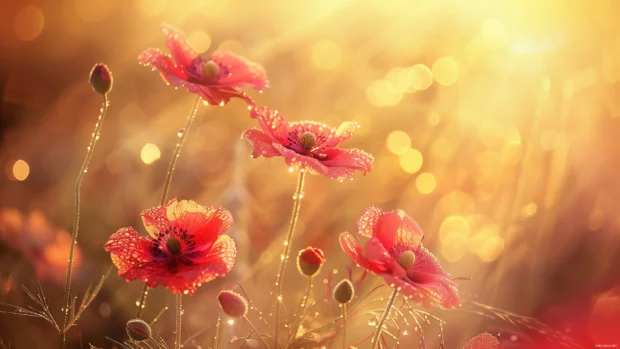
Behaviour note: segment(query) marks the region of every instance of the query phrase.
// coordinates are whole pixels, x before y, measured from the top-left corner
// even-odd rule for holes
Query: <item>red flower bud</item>
[[[339,282],[336,286],[333,291],[333,297],[338,303],[342,304],[346,304],[350,302],[354,297],[355,293],[353,285],[348,279],[344,279]]]
[[[97,63],[92,69],[90,75],[90,83],[94,91],[101,94],[106,94],[112,89],[113,79],[110,71],[106,65],[102,63]]]
[[[247,302],[242,296],[234,292],[230,291],[221,291],[218,296],[218,301],[221,307],[223,312],[227,315],[234,318],[240,318],[245,316],[247,312],[248,307]]]
[[[301,274],[308,276],[313,276],[317,274],[321,267],[325,262],[325,258],[322,249],[311,247],[310,246],[305,249],[299,251],[298,258],[298,268]]]
[[[149,325],[144,321],[140,319],[133,319],[128,321],[126,325],[126,330],[128,335],[132,340],[139,341],[143,341],[147,340],[151,338],[151,329]]]

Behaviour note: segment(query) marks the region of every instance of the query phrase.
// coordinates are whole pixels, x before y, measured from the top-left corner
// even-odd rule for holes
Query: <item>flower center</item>
[[[406,251],[402,253],[398,256],[397,263],[405,269],[409,269],[415,262],[415,256],[413,252],[411,251]]]
[[[202,66],[203,70],[203,76],[210,79],[213,78],[218,74],[219,70],[219,65],[213,61],[211,60],[206,61],[208,62],[204,62]]]
[[[312,149],[316,141],[316,136],[311,132],[304,132],[301,137],[300,141],[303,147],[308,151]]]
[[[181,251],[181,246],[180,242],[177,238],[173,237],[169,237],[166,241],[166,247],[170,254],[174,255],[178,255]]]

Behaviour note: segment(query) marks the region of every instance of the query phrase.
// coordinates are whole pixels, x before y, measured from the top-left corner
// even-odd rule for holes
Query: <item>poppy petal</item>
[[[367,258],[363,254],[363,249],[360,243],[348,232],[343,232],[345,233],[341,233],[339,238],[341,247],[348,256],[360,267],[369,270],[370,264]]]
[[[170,56],[161,52],[157,49],[151,48],[143,51],[138,57],[139,62],[145,65],[150,66],[154,69],[158,70],[164,81],[174,86],[181,86],[185,84],[188,78],[188,74],[185,69],[176,65]]]
[[[424,298],[424,294],[418,289],[413,285],[402,278],[396,277],[389,273],[382,273],[381,275],[384,279],[387,285],[396,288],[400,288],[399,293],[403,296],[407,298],[411,299],[417,302],[421,302]]]
[[[116,233],[111,235],[109,239],[104,246],[104,250],[110,253],[112,261],[118,270],[118,275],[129,281],[137,279],[147,280],[151,274],[155,274],[159,266],[151,262],[156,259],[153,253],[153,240],[145,236],[141,235],[131,227],[120,228]]]
[[[344,141],[350,138],[354,133],[360,126],[357,122],[344,122],[336,129],[332,137],[325,145],[326,148],[331,148],[335,147]]]
[[[239,87],[250,86],[256,90],[261,91],[269,86],[269,82],[267,79],[267,74],[264,68],[259,64],[249,60],[241,56],[236,55],[230,52],[216,51],[212,54],[211,59],[219,65],[226,67],[230,74],[217,80],[220,84],[235,87]]]
[[[176,203],[176,199],[171,199],[167,204],[159,206],[143,211],[140,215],[142,219],[143,224],[145,228],[152,237],[156,237],[156,233],[160,231],[164,231],[170,224],[170,220],[167,216],[166,212],[168,207],[174,203]]]
[[[464,345],[463,349],[500,349],[501,345],[497,338],[490,334],[485,332],[476,336],[471,339]]]
[[[166,44],[174,59],[178,66],[179,66],[186,70],[191,66],[193,61],[198,57],[198,53],[187,42],[184,33],[170,25],[165,24],[161,27],[167,37]]]
[[[425,247],[420,245],[415,252],[415,263],[407,271],[408,280],[430,298],[446,308],[455,308],[460,306],[460,298],[458,289],[450,274],[444,271],[436,257],[429,251]]]
[[[370,238],[376,234],[374,233],[383,214],[383,211],[379,208],[375,206],[370,206],[361,214],[357,221],[358,235]]]
[[[408,250],[414,250],[418,248],[423,237],[423,232],[416,222],[402,210],[395,211],[384,213],[377,227],[376,235],[385,247],[389,249],[396,245],[403,247]]]
[[[372,170],[372,164],[374,160],[373,156],[363,151],[356,149],[349,149],[345,150],[339,149],[329,149],[324,152],[327,156],[327,160],[322,160],[321,163],[330,168],[345,168],[352,173],[345,177],[350,178],[353,176],[354,171],[359,171],[365,174]]]
[[[205,251],[212,247],[218,238],[232,225],[233,221],[232,214],[227,209],[216,206],[200,206],[196,208],[187,203],[188,201],[183,200],[179,202],[176,209],[185,210],[174,220],[173,224],[181,231],[187,231],[192,233],[195,246],[191,252]],[[169,206],[169,210],[173,209]],[[193,203],[193,200],[188,202]]]
[[[250,96],[240,89],[226,86],[206,86],[198,83],[184,82],[181,84],[190,92],[199,96],[209,105],[216,105],[223,106],[228,104],[231,98],[240,98],[250,105],[254,105],[254,103]]]
[[[284,117],[277,110],[266,107],[260,107],[256,108],[253,108],[250,114],[252,118],[256,118],[259,123],[259,125],[263,132],[269,136],[275,141],[283,145],[288,144],[287,138],[290,131],[290,126]]]
[[[250,129],[243,132],[241,136],[242,139],[246,139],[249,143],[253,145],[252,157],[256,158],[260,156],[264,157],[269,158],[276,156],[280,156],[281,154],[273,145],[273,139],[266,134],[262,131],[257,129]]]

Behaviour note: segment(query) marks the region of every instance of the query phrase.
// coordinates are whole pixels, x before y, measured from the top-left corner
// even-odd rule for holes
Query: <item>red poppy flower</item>
[[[366,173],[370,171],[373,160],[372,155],[357,149],[337,149],[338,145],[352,136],[355,129],[359,127],[356,122],[345,122],[337,128],[332,128],[314,121],[305,121],[288,123],[278,111],[266,107],[252,108],[251,116],[257,119],[261,129],[249,129],[242,134],[242,138],[248,140],[254,147],[252,157],[264,156],[268,158],[278,156],[283,156],[289,166],[293,166],[334,179],[343,180],[352,178],[355,171]]]
[[[200,284],[227,274],[234,265],[236,254],[235,241],[223,233],[232,225],[232,216],[228,210],[215,206],[202,206],[193,201],[180,201],[172,200],[165,205],[146,210],[141,215],[143,223],[150,236],[143,236],[130,227],[122,228],[112,235],[103,248],[111,254],[112,261],[118,269],[118,275],[129,281],[141,279],[150,287],[162,285],[174,293],[193,294]]]
[[[299,251],[298,258],[298,267],[300,272],[305,275],[310,276],[314,276],[325,262],[325,258],[322,249],[311,247],[310,246],[305,249]]]
[[[428,299],[434,301],[447,308],[454,308],[460,306],[460,302],[458,290],[450,275],[444,271],[435,256],[420,243],[424,234],[415,221],[401,210],[384,213],[379,208],[372,206],[365,210],[358,219],[358,236],[370,238],[364,247],[348,232],[342,233],[340,237],[340,242],[343,249],[357,265],[384,278],[387,284],[397,288],[401,294],[417,301],[423,301],[428,305]]]
[[[183,86],[189,91],[198,95],[207,103],[213,105],[226,105],[232,97],[238,97],[253,105],[251,98],[239,88],[249,86],[260,91],[269,86],[265,70],[261,65],[229,52],[215,51],[211,55],[199,54],[187,43],[184,33],[170,25],[162,25],[163,30],[167,37],[167,46],[170,51],[171,56],[153,48],[146,49],[137,57],[142,64],[151,66],[159,71],[165,82],[174,86]]]
[[[463,349],[500,349],[501,346],[497,338],[490,334],[485,332],[474,337],[466,343]]]

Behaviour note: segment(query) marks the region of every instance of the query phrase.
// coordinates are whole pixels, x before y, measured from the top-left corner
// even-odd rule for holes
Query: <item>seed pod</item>
[[[333,297],[338,303],[342,304],[346,304],[350,302],[354,297],[354,288],[352,283],[348,279],[344,279],[338,283],[335,287],[333,293]]]
[[[321,249],[312,247],[306,247],[308,248],[299,251],[298,256],[298,269],[301,274],[308,276],[312,276],[316,275],[319,271],[321,267],[325,262],[323,251]]]
[[[133,319],[128,321],[126,325],[126,330],[128,335],[130,339],[137,341],[143,341],[147,340],[151,338],[151,328],[148,323],[140,319]]]
[[[90,75],[90,83],[94,91],[101,94],[105,95],[111,90],[113,83],[113,79],[110,71],[106,65],[102,63],[97,63],[92,69]]]
[[[223,312],[227,315],[234,318],[240,318],[245,316],[247,312],[248,307],[247,302],[242,296],[232,291],[221,291],[218,296],[218,301],[221,307]]]
[[[398,264],[402,266],[406,270],[410,268],[415,262],[415,256],[414,252],[410,251],[406,251],[402,253],[401,253],[398,258],[397,260]]]

